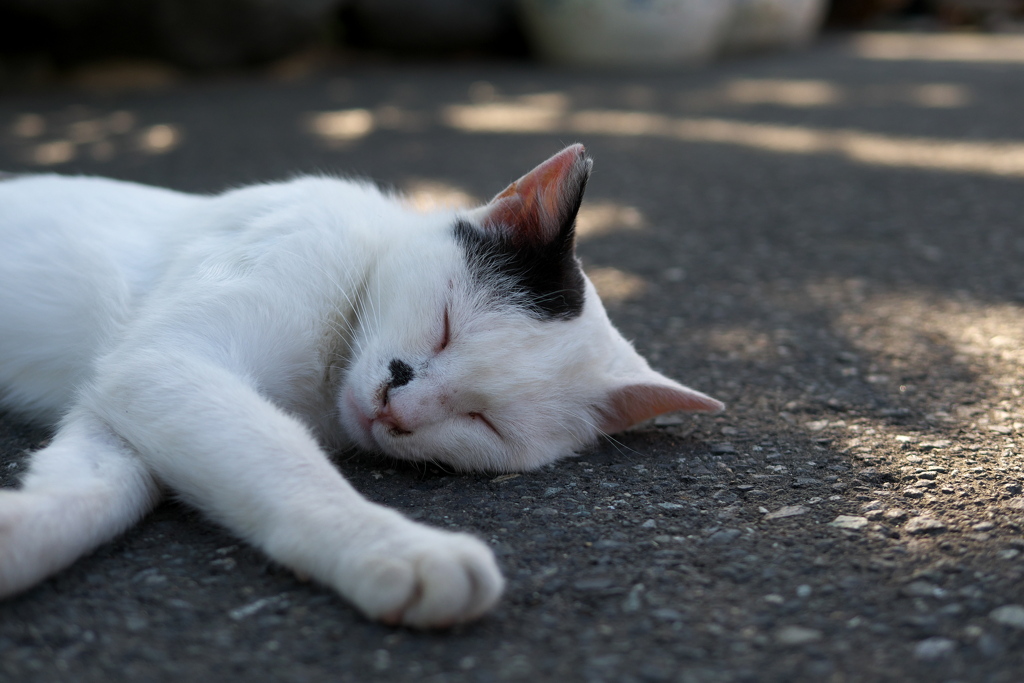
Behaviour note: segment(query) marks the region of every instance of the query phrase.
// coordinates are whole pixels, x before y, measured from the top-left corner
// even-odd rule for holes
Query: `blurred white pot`
[[[735,53],[797,47],[812,41],[820,26],[827,6],[826,0],[732,0],[733,13],[723,37],[721,48],[723,52]]]
[[[603,66],[672,66],[706,61],[716,52],[733,10],[733,0],[520,0],[523,19],[534,48],[548,61],[567,64]]]

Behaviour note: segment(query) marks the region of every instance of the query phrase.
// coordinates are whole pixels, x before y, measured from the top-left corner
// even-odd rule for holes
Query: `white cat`
[[[719,411],[723,404],[655,373],[613,327],[574,254],[574,221],[592,164],[581,144],[559,152],[477,210],[422,214],[366,183],[312,176],[203,197],[99,178],[45,175],[8,178],[0,181],[0,407],[58,427],[51,443],[33,455],[20,489],[0,491],[0,595],[16,594],[135,524],[168,490],[193,504],[279,562],[334,588],[371,618],[420,627],[443,626],[477,617],[496,604],[504,582],[489,547],[469,535],[432,529],[363,499],[332,466],[325,452],[350,445],[404,459],[434,461],[459,469],[505,471],[533,469],[651,416],[673,410]]]

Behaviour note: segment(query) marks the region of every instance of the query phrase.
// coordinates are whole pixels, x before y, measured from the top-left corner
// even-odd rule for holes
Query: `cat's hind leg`
[[[65,567],[134,524],[155,505],[161,490],[130,447],[93,416],[74,413],[61,427],[50,444],[32,455],[28,471],[19,490],[0,490],[0,597],[20,592]]]

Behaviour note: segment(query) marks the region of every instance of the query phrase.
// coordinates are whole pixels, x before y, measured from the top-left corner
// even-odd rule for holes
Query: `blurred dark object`
[[[827,16],[827,24],[833,26],[861,26],[873,22],[881,17],[910,10],[925,3],[913,0],[832,0],[831,6]]]
[[[974,26],[992,31],[1023,30],[1024,24],[1024,0],[932,0],[940,21],[953,26]]]
[[[1024,0],[832,0],[826,23],[834,27],[862,27],[896,20],[926,20],[922,27],[939,29],[944,28],[971,27],[989,31],[1018,31],[1024,29]]]
[[[186,68],[209,68],[254,63],[279,57],[322,36],[328,31],[334,17],[347,0],[0,0],[0,54],[17,57],[47,56],[59,66],[114,56],[154,57],[169,60]]]
[[[33,73],[50,73],[86,63],[113,59],[154,60],[188,69],[211,69],[268,63],[313,46],[326,47],[325,53],[338,45],[399,54],[526,56],[528,50],[514,0],[0,0],[0,82],[34,80]],[[1024,31],[1024,0],[831,0],[827,23],[835,28],[872,27],[931,30],[964,27],[993,31]]]
[[[342,13],[344,42],[358,47],[387,50],[401,53],[432,54],[447,54],[484,51],[494,54],[526,54],[525,40],[519,28],[514,0],[348,0],[346,10]]]

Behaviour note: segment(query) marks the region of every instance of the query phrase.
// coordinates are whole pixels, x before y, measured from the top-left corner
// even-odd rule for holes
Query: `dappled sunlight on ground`
[[[421,212],[427,212],[444,209],[452,209],[473,207],[480,204],[481,200],[460,187],[453,184],[434,180],[416,178],[403,183],[400,188],[405,198],[412,207]]]
[[[852,45],[854,54],[863,58],[881,60],[911,60],[965,62],[1024,63],[1024,35],[959,34],[955,33],[933,34],[864,33],[855,36]]]
[[[647,220],[641,211],[636,207],[606,200],[584,201],[579,211],[576,224],[577,237],[582,241],[620,231],[634,231],[641,230],[646,226]]]
[[[358,139],[372,133],[376,126],[373,115],[367,109],[353,109],[319,113],[310,117],[309,130],[329,142],[342,142]]]
[[[675,98],[679,105],[691,110],[724,107],[734,108],[757,105],[771,105],[790,108],[816,108],[848,106],[902,106],[932,108],[953,108],[969,106],[974,99],[970,88],[962,84],[950,83],[908,83],[904,85],[874,85],[864,86],[844,85],[820,79],[747,79],[732,79],[717,87],[684,92]]]
[[[804,315],[820,315],[831,322],[818,333],[835,338],[834,355],[817,359],[817,376],[806,380],[820,386],[813,391],[862,398],[839,401],[836,405],[867,401],[872,396],[893,407],[868,420],[876,429],[885,430],[891,415],[919,414],[929,429],[947,434],[950,430],[1020,441],[1011,450],[1024,452],[1024,305],[978,301],[965,294],[946,295],[925,289],[863,292],[863,281],[826,278],[803,285],[801,292],[754,294],[759,307],[792,311],[794,298],[803,302]],[[786,375],[788,366],[808,361],[797,357],[812,342],[794,336],[789,324],[767,325],[765,318],[746,324],[718,324],[684,332],[725,364],[738,363]],[[669,319],[668,335],[684,331],[682,319]],[[813,432],[820,432],[827,424],[814,419]]]
[[[964,407],[976,403],[979,391],[985,394],[991,407],[983,418],[969,420],[968,428],[1000,434],[1024,434],[1024,400],[1022,396],[1024,372],[1024,307],[1010,303],[982,303],[966,297],[941,297],[925,291],[917,292],[892,292],[870,297],[860,305],[839,308],[835,323],[856,351],[874,359],[876,364],[866,369],[865,380],[898,393],[917,393],[927,420],[936,423],[963,423]]]
[[[57,166],[82,158],[103,162],[122,154],[160,155],[173,151],[181,145],[184,139],[182,126],[168,123],[141,125],[136,114],[130,111],[120,110],[101,115],[78,106],[65,112],[48,116],[32,113],[19,114],[8,126],[2,139],[5,146],[14,147],[12,156],[25,163],[36,166]]]
[[[383,129],[417,134],[434,125],[470,134],[601,136],[660,139],[680,142],[739,146],[779,154],[832,155],[865,165],[1016,177],[1024,177],[1024,139],[960,139],[898,135],[845,127],[839,128],[744,120],[723,117],[679,116],[643,109],[578,108],[566,92],[546,91],[510,97],[501,97],[492,87],[485,97],[470,97],[475,102],[446,104],[431,112],[389,105],[373,109],[359,108],[313,113],[304,127],[330,147],[344,146]],[[853,106],[907,106],[931,109],[950,109],[970,106],[976,97],[968,86],[955,83],[909,83],[901,85],[847,87],[821,80],[763,79],[732,79],[717,87],[678,94],[676,103],[691,110],[767,105],[795,108]],[[646,98],[627,94],[623,97],[638,104]]]
[[[445,110],[444,120],[452,126],[471,133],[523,133],[556,132],[580,135],[641,136],[691,142],[734,145],[783,154],[836,154],[856,162],[875,165],[1024,177],[1024,142],[1016,141],[973,142],[887,135],[848,129],[826,129],[814,127],[759,123],[718,118],[676,117],[653,113],[623,110],[589,110],[567,113],[561,103],[543,106],[532,102],[523,104],[453,105]]]
[[[647,281],[642,277],[614,267],[586,267],[585,271],[597,290],[601,298],[606,304],[613,305],[641,296],[647,288]]]
[[[441,112],[441,121],[451,128],[471,133],[489,132],[494,133],[545,133],[562,131],[567,127],[565,119],[570,110],[570,99],[563,93],[552,92],[521,96],[512,101],[462,105],[455,104],[444,107]]]

